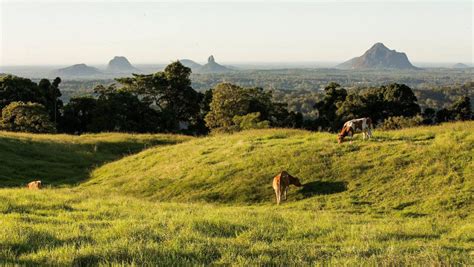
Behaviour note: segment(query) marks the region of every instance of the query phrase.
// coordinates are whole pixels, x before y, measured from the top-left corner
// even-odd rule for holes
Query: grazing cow
[[[28,189],[33,190],[37,190],[42,188],[42,183],[39,179],[38,181],[33,181],[27,184]]]
[[[273,188],[275,192],[276,196],[276,200],[277,204],[280,204],[282,196],[283,196],[283,200],[286,200],[289,187],[292,184],[299,187],[302,186],[298,178],[291,176],[288,172],[284,171],[283,171],[273,178]]]
[[[354,134],[358,132],[362,132],[363,134],[363,139],[370,138],[372,137],[372,131],[371,133],[372,126],[372,122],[370,118],[358,118],[360,119],[355,119],[345,122],[343,127],[341,131],[338,135],[338,143],[342,143],[343,141],[345,136],[350,136],[352,142],[353,133]]]

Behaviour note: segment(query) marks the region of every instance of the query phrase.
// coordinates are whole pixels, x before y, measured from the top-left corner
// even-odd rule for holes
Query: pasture
[[[0,133],[0,249],[0,262],[5,264],[44,265],[104,265],[117,264],[150,265],[319,265],[472,265],[474,256],[474,163],[474,122],[465,122],[384,132],[375,131],[373,140],[363,142],[359,135],[353,143],[338,144],[334,134],[281,129],[247,131],[231,135],[219,135],[202,138],[165,135],[100,134],[83,136],[39,135]],[[300,178],[305,187],[290,189],[287,202],[275,207],[271,181],[274,175],[283,169]],[[46,189],[38,191],[19,188],[34,177],[45,181]]]

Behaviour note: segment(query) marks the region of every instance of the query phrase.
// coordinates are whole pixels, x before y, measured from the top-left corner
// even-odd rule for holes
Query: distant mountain
[[[117,73],[128,73],[133,72],[139,70],[133,66],[128,60],[126,57],[120,56],[116,56],[111,60],[110,60],[107,67],[107,71]]]
[[[200,68],[196,71],[198,72],[203,73],[218,73],[231,71],[232,70],[228,68],[215,62],[215,60],[213,56],[211,55],[208,59],[208,63],[204,65]]]
[[[202,67],[202,65],[195,62],[195,61],[187,59],[182,59],[178,61],[183,65],[192,69],[193,70],[197,70]]]
[[[392,50],[388,49],[383,43],[376,43],[360,57],[356,57],[347,61],[336,66],[336,68],[347,69],[416,69],[416,67],[411,64],[407,57],[405,53],[399,52]]]
[[[99,69],[92,67],[88,66],[85,64],[77,64],[65,68],[59,69],[55,71],[58,75],[71,76],[88,76],[102,74],[102,73]]]
[[[453,64],[452,68],[459,69],[469,68],[471,67],[467,65],[462,63],[458,63],[454,65]]]

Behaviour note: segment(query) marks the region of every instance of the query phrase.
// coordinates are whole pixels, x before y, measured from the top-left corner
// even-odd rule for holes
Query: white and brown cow
[[[338,143],[342,143],[344,139],[346,136],[350,136],[352,142],[352,138],[354,134],[358,132],[362,132],[363,134],[363,139],[370,138],[372,137],[372,123],[371,119],[367,117],[368,118],[363,118],[355,119],[345,122],[343,127],[341,131],[338,135]]]
[[[291,176],[288,172],[284,171],[283,171],[274,177],[272,185],[276,195],[276,200],[277,204],[280,204],[281,200],[286,200],[289,187],[292,184],[299,187],[302,186],[302,185],[297,177],[295,177]]]
[[[39,180],[35,181],[33,181],[27,184],[27,188],[31,190],[38,190],[42,188],[42,182]]]

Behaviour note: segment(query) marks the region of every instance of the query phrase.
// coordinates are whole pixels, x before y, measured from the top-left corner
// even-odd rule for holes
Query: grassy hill
[[[474,148],[474,123],[459,123],[433,127],[417,128],[391,132],[376,132],[374,139],[368,142],[359,141],[338,145],[334,134],[278,129],[251,131],[230,135],[222,135],[191,140],[174,146],[156,147],[105,165],[95,170],[83,188],[103,188],[136,197],[162,201],[197,202],[215,202],[233,204],[272,203],[274,199],[271,183],[273,176],[283,169],[300,178],[304,185],[301,189],[291,188],[290,201],[305,200],[314,207],[339,209],[352,207],[409,210],[415,208],[428,212],[439,210],[456,210],[468,206],[472,201],[474,182],[474,166],[472,160]]]
[[[165,135],[104,134],[79,136],[0,133],[0,243],[0,264],[41,265],[228,265],[246,266],[263,265],[378,265],[387,266],[410,265],[431,266],[474,265],[474,182],[472,158],[474,154],[474,122],[465,122],[387,132],[376,132],[372,141],[337,144],[334,134],[282,129],[262,130],[200,138]],[[288,201],[276,207],[271,186],[271,178],[283,168],[300,177],[305,186],[298,189],[291,187]],[[50,187],[40,191],[31,191],[20,187],[33,177],[42,178]]]
[[[15,187],[22,186],[33,180],[42,180],[45,184],[53,186],[76,184],[88,178],[91,170],[103,164],[140,151],[151,146],[160,145],[175,144],[190,139],[190,137],[175,135],[143,135],[108,133],[76,136],[68,135],[47,135],[4,132],[0,132],[0,187]]]

